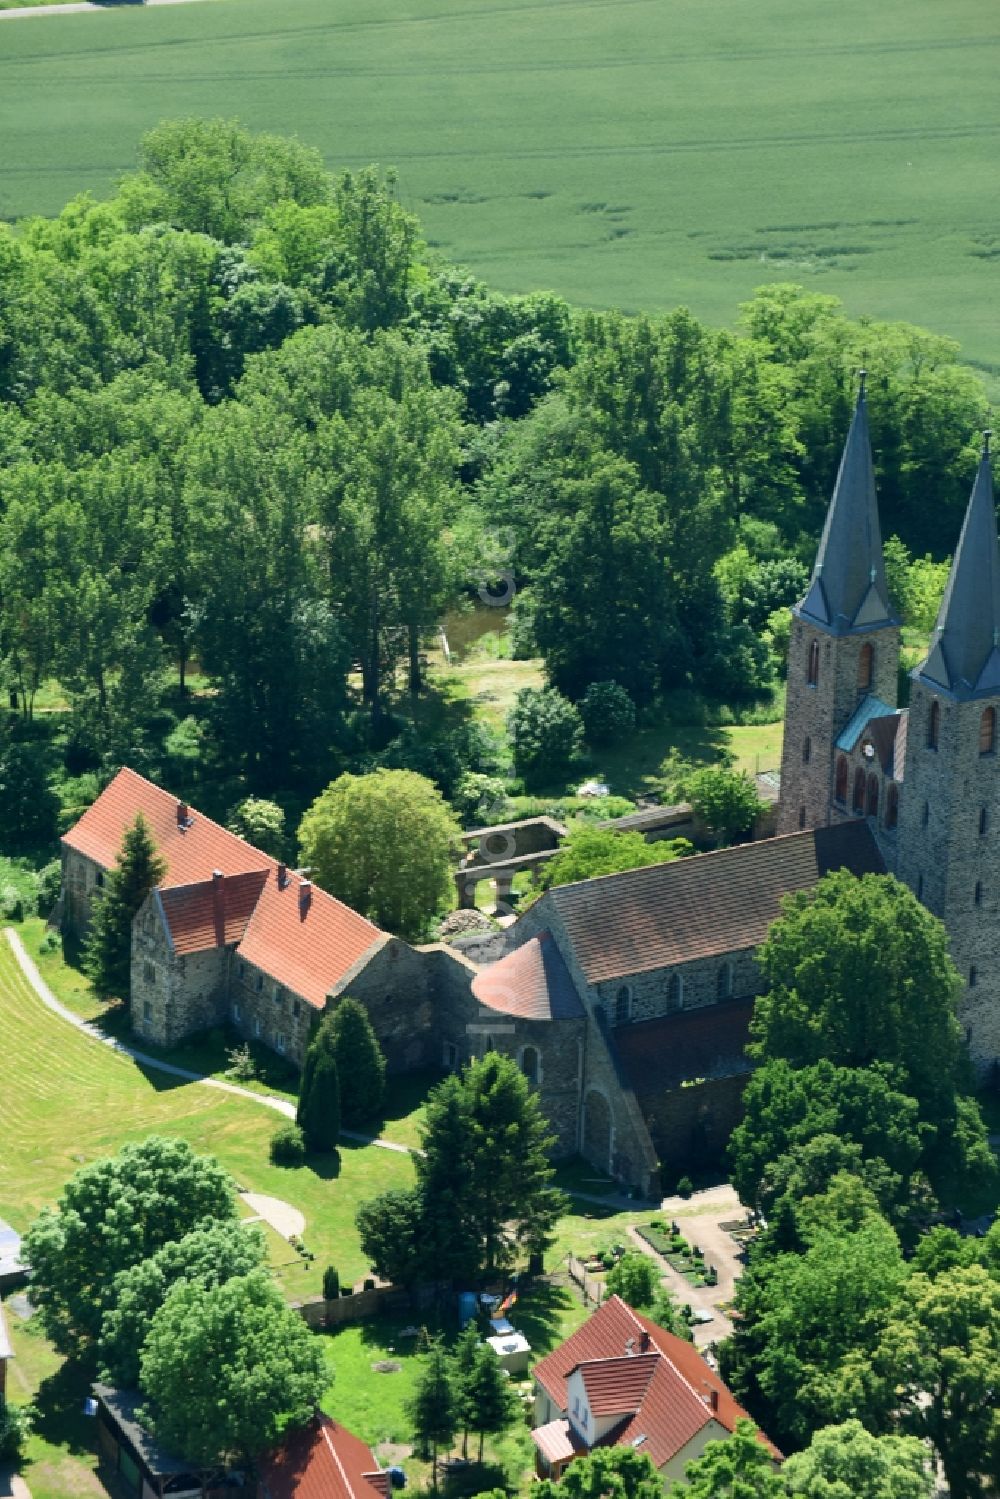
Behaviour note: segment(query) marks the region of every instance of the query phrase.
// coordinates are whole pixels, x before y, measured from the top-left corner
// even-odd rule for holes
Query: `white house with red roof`
[[[568,1339],[535,1367],[535,1426],[532,1432],[539,1475],[558,1479],[569,1462],[599,1446],[626,1446],[647,1454],[657,1470],[670,1479],[682,1479],[686,1465],[701,1454],[707,1442],[731,1436],[739,1420],[750,1419],[717,1374],[691,1344],[662,1329],[613,1295]],[[760,1437],[778,1463],[782,1456],[764,1436]]]

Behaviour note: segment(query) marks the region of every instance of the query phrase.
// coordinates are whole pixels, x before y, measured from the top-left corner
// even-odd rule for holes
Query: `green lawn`
[[[215,3],[5,22],[0,57],[4,149],[0,172],[0,216],[53,212],[82,189],[102,193],[133,161],[138,135],[165,115],[239,116],[254,127],[296,134],[320,147],[330,166],[397,165],[402,199],[419,213],[434,244],[502,289],[554,288],[578,304],[653,309],[683,304],[720,325],[733,321],[738,303],[765,281],[796,280],[845,300],[851,313],[910,320],[958,337],[968,357],[995,376],[1000,366],[1000,298],[996,293],[1000,240],[990,191],[1000,127],[997,12],[980,0],[845,0],[826,6],[793,0],[489,0],[440,0],[430,9],[399,0],[221,0]]]

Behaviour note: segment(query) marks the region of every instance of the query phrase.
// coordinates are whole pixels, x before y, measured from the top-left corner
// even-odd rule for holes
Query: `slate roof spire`
[[[990,432],[986,430],[978,470],[926,660],[914,671],[914,678],[961,699],[1000,694],[1000,562],[989,446]]]
[[[896,623],[887,590],[865,397],[865,371],[860,371],[858,396],[826,519],[809,589],[795,613],[837,636]]]

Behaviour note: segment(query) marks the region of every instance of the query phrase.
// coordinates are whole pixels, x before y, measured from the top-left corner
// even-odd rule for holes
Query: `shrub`
[[[227,1075],[239,1081],[250,1081],[256,1077],[256,1066],[248,1043],[243,1043],[226,1051],[229,1064],[226,1070]]]
[[[340,1282],[339,1273],[335,1266],[326,1266],[323,1276],[323,1295],[325,1300],[336,1300],[340,1294]]]
[[[608,1292],[618,1294],[630,1305],[641,1308],[651,1305],[655,1296],[659,1275],[655,1262],[646,1254],[639,1252],[626,1252],[608,1274],[606,1282]]]
[[[33,1407],[27,1404],[19,1406],[7,1403],[0,1395],[0,1461],[17,1463],[21,1450],[30,1433],[35,1412]]]
[[[0,918],[11,921],[19,922],[23,920],[25,915],[25,902],[20,890],[14,884],[6,884],[0,887]]]
[[[39,914],[46,918],[56,906],[61,890],[61,865],[59,860],[52,860],[41,869],[37,876],[38,897],[37,901]]]
[[[289,1123],[279,1127],[271,1137],[270,1146],[270,1158],[273,1164],[290,1167],[298,1167],[304,1163],[306,1152],[303,1132],[297,1125]]]
[[[530,590],[521,590],[516,595],[508,615],[508,624],[511,656],[516,660],[532,659],[540,654],[534,632],[534,601]]]
[[[688,1198],[693,1194],[694,1188],[692,1181],[686,1174],[678,1179],[676,1190],[678,1195],[684,1198]]]
[[[634,730],[636,721],[635,705],[627,690],[614,680],[591,683],[579,704],[579,708],[588,742],[595,745],[613,744],[620,741]]]
[[[557,778],[566,772],[580,752],[582,736],[582,722],[578,710],[554,687],[521,689],[507,720],[515,769],[527,782],[540,783]]]
[[[468,771],[459,778],[452,800],[452,805],[463,826],[479,826],[504,821],[510,809],[504,781],[498,777],[488,775],[478,772]]]

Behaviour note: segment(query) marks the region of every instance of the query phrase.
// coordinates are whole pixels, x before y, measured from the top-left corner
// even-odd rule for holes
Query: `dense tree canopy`
[[[439,792],[426,778],[412,771],[381,769],[364,776],[342,775],[315,801],[304,816],[299,831],[303,861],[309,865],[318,884],[389,931],[408,937],[419,937],[450,889],[449,872],[458,848],[459,830]]]
[[[286,1306],[280,1291],[263,1269],[216,1284],[184,1280],[176,1284],[155,1314],[141,1357],[140,1377],[151,1427],[166,1446],[207,1467],[232,1456],[245,1461],[275,1443],[287,1427],[302,1424],[315,1413],[330,1376],[322,1346],[295,1310]]]
[[[25,1235],[24,1251],[32,1272],[32,1298],[48,1336],[60,1351],[76,1354],[98,1337],[104,1315],[115,1302],[116,1275],[142,1262],[204,1220],[232,1221],[237,1216],[233,1184],[215,1160],[194,1154],[187,1142],[152,1135],[139,1143],[124,1145],[116,1156],[97,1160],[81,1168],[66,1185],[55,1209],[45,1208]]]

